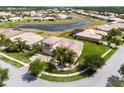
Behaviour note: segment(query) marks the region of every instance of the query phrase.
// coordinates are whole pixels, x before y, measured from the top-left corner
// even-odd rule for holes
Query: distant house
[[[107,32],[113,29],[114,28],[119,28],[114,26],[115,25],[108,24],[104,24],[106,25],[101,25],[96,27],[97,30],[101,30]]]
[[[23,19],[20,17],[13,17],[9,19],[9,21],[16,22],[21,21]]]
[[[76,38],[82,39],[95,42],[100,43],[102,43],[102,37],[107,35],[107,33],[102,31],[92,29],[88,29],[86,30],[75,34]]]
[[[42,19],[44,20],[51,21],[55,20],[55,18],[53,17],[46,17]]]
[[[66,19],[68,16],[64,14],[58,14],[58,18],[61,19]]]
[[[39,35],[36,34],[31,32],[25,32],[23,33],[10,38],[13,42],[16,38],[20,38],[24,41],[26,41],[26,44],[30,46],[31,46],[35,44],[41,43],[41,42],[44,38]]]
[[[75,52],[76,52],[78,57],[79,57],[83,49],[83,43],[78,41],[69,39],[63,38],[52,36],[51,37],[44,39],[42,42],[44,46],[43,49],[43,53],[47,54],[48,55],[52,55],[52,51],[57,47],[67,47],[71,49]]]
[[[30,22],[35,22],[35,21],[39,22],[43,20],[43,18],[41,17],[30,17],[32,18],[28,18],[26,19]]]

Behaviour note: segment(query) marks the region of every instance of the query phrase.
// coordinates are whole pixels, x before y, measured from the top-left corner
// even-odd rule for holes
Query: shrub
[[[35,60],[35,61],[31,63],[28,70],[32,75],[37,76],[44,70],[46,69],[46,65],[45,62],[43,62],[39,60]]]

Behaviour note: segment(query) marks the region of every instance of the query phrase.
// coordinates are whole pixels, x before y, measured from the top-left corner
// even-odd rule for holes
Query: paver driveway
[[[92,77],[86,78],[81,80],[70,82],[63,83],[59,82],[58,83],[56,82],[52,82],[44,80],[38,79],[37,79],[34,77],[28,74],[26,74],[27,70],[27,69],[28,68],[24,67],[20,69],[17,68],[5,62],[1,61],[0,62],[0,66],[1,64],[4,68],[5,67],[9,68],[10,72],[10,78],[6,83],[5,81],[6,85],[6,86],[13,87],[13,86],[18,87],[42,87],[40,86],[44,87],[48,86],[49,88],[49,86],[54,87],[54,86],[58,87],[61,86],[65,87],[70,86],[70,87],[72,86],[76,87],[81,86],[79,87],[84,86],[94,86],[92,87],[99,86],[97,87],[101,86],[105,86],[109,77],[113,76],[111,75],[118,76],[119,76],[118,70],[120,67],[123,62],[124,64],[124,46],[121,46],[117,51],[106,63],[107,64],[103,66],[101,70],[100,68],[97,73]]]

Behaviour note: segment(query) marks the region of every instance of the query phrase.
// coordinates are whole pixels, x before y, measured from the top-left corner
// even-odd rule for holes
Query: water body
[[[91,23],[91,22],[87,20],[84,20],[79,22],[71,24],[55,25],[30,25],[24,24],[26,25],[20,25],[13,28],[22,28],[35,29],[43,30],[54,31],[61,31],[73,28],[83,26],[90,25]]]

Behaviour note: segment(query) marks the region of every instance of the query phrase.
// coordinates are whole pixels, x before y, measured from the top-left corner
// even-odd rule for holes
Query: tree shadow
[[[106,87],[122,87],[122,83],[119,77],[117,76],[111,75],[113,76],[109,77],[107,81],[108,81],[106,85]]]
[[[25,73],[22,77],[23,81],[30,82],[38,79],[37,78],[37,77],[34,76],[29,73]]]

